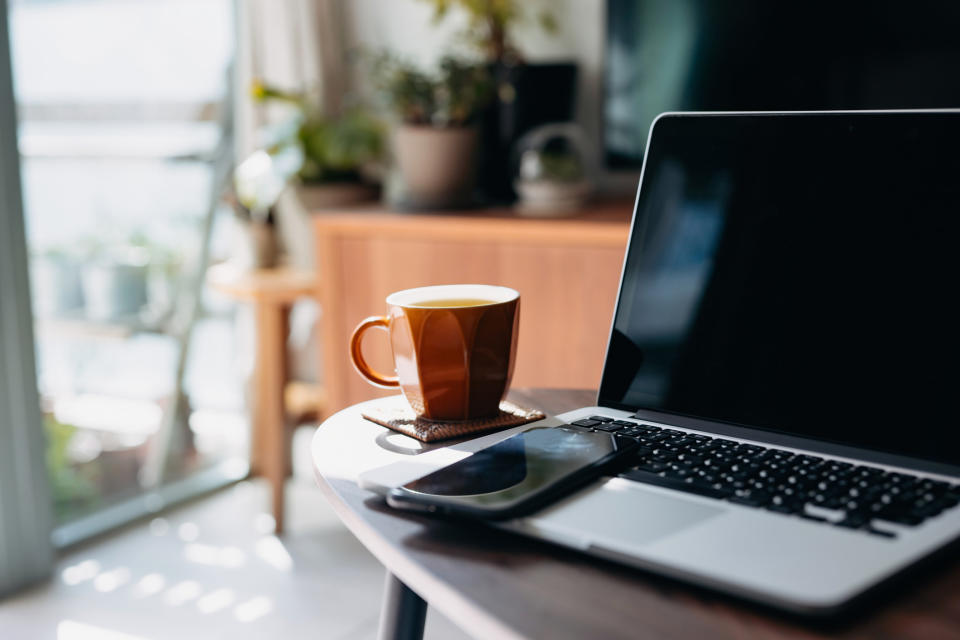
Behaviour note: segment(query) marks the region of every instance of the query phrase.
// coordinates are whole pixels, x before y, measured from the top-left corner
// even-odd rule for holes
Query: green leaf
[[[559,25],[554,15],[548,11],[544,10],[539,14],[538,18],[541,26],[547,33],[554,34],[558,31]]]

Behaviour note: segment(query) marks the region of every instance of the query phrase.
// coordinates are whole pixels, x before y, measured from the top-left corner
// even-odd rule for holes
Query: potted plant
[[[592,187],[587,141],[578,126],[572,123],[555,123],[539,127],[525,134],[517,143],[514,152],[515,177],[514,187],[518,195],[517,209],[521,215],[556,217],[575,214],[589,197]]]
[[[32,298],[36,314],[43,316],[59,316],[75,312],[83,307],[83,297],[80,276],[80,262],[75,254],[68,249],[59,247],[49,247],[32,255],[30,266],[32,289]]]
[[[470,205],[473,201],[476,150],[478,135],[476,124],[479,114],[489,99],[492,87],[489,75],[483,66],[450,56],[441,59],[435,72],[428,72],[388,54],[382,54],[373,61],[373,78],[388,107],[400,121],[393,134],[393,148],[401,183],[401,194],[389,198],[396,204],[424,208],[437,208]]]
[[[95,244],[88,259],[84,261],[81,277],[86,316],[92,320],[108,322],[123,321],[135,322],[148,301],[149,250],[132,240],[111,246]]]
[[[274,267],[279,259],[279,249],[276,230],[276,207],[289,179],[288,172],[277,166],[274,156],[261,149],[254,152],[237,165],[233,173],[233,203],[238,227],[235,261],[246,269],[262,269]]]
[[[292,175],[296,180],[301,201],[308,211],[372,200],[377,197],[378,187],[373,175],[384,153],[384,132],[382,123],[361,106],[350,107],[334,115],[325,114],[302,93],[288,92],[256,82],[252,91],[254,98],[261,102],[281,102],[293,107],[293,116],[273,129],[267,152],[281,160],[277,165],[288,165]]]
[[[466,32],[460,35],[459,40],[469,43],[485,60],[495,85],[494,99],[482,114],[481,120],[484,133],[480,150],[479,183],[484,194],[490,201],[511,202],[515,197],[507,160],[516,141],[533,128],[544,124],[569,121],[573,119],[577,74],[577,63],[565,61],[532,63],[526,60],[515,39],[514,32],[518,26],[535,22],[548,33],[557,31],[557,24],[552,13],[545,8],[546,2],[511,0],[425,0],[434,6],[434,21],[443,21],[453,9],[465,12],[467,20]]]

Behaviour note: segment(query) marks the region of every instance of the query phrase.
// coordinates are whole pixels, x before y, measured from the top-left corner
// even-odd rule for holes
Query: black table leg
[[[422,640],[427,608],[427,603],[389,571],[386,573],[385,591],[378,632],[378,640]]]

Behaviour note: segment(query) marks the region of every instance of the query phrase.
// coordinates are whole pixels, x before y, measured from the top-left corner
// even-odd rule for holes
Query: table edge
[[[314,462],[313,467],[315,479],[321,491],[341,521],[365,548],[384,566],[385,570],[393,574],[414,591],[430,605],[442,612],[452,622],[471,636],[478,638],[497,638],[527,640],[527,636],[520,634],[452,588],[410,559],[390,541],[373,529],[367,527],[365,522],[341,498],[337,491]],[[311,452],[317,445],[320,426],[315,432],[311,442]],[[371,498],[377,495],[372,492],[368,492]]]

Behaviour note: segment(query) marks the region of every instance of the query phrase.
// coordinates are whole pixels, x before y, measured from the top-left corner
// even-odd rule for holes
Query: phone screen
[[[512,507],[586,468],[601,462],[619,452],[623,445],[616,436],[603,432],[590,432],[572,428],[538,427],[519,433],[492,446],[476,452],[464,459],[402,486],[400,492],[406,498],[416,502],[418,498],[434,497],[430,502],[477,508],[486,511]]]

